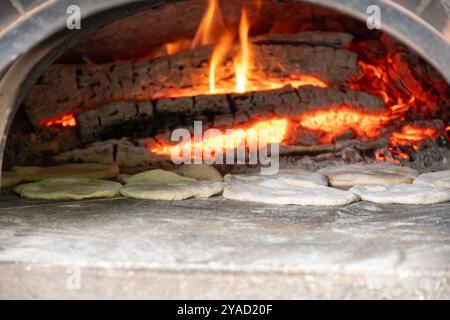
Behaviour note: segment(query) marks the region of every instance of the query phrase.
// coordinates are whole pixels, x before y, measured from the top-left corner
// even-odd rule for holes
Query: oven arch
[[[157,7],[180,1],[182,0],[100,0],[95,1],[81,0],[49,0],[25,13],[0,31],[0,109],[0,168],[2,164],[3,153],[10,124],[27,90],[47,66],[55,60],[63,50],[91,32],[115,20],[148,8]],[[378,5],[382,12],[382,30],[400,39],[407,45],[418,52],[421,56],[442,73],[445,79],[450,83],[450,43],[435,29],[422,19],[391,0],[298,0],[298,1],[327,7],[363,21],[367,18],[366,8],[371,5]],[[67,31],[66,26],[66,8],[73,4],[81,6],[86,23],[80,32]],[[104,15],[100,22],[93,19],[100,14]]]

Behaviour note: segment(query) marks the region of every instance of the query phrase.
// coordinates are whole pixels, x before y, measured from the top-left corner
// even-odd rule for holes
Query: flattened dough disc
[[[346,165],[324,168],[318,171],[328,177],[331,186],[340,187],[349,187],[357,185],[389,184],[410,184],[419,173],[415,170],[405,167],[383,164],[365,164],[363,165]]]
[[[290,185],[303,187],[310,186],[328,186],[328,179],[324,175],[299,169],[280,169],[278,174],[274,175],[270,175],[264,176],[258,173],[252,174],[245,174],[235,175],[227,174],[224,179],[226,184],[233,179],[242,180],[240,181],[251,183],[260,183],[266,181],[279,180],[284,182]]]
[[[228,199],[271,204],[288,204],[310,206],[330,206],[345,205],[359,200],[359,197],[353,193],[319,185],[302,187],[289,184],[282,180],[272,179],[261,180],[257,183],[244,181],[239,179],[230,179],[224,190],[223,196]]]
[[[145,183],[163,184],[166,183],[176,183],[180,182],[195,181],[195,179],[187,177],[184,177],[176,173],[159,169],[153,169],[133,175],[121,175],[117,178],[126,184]]]
[[[446,170],[444,171],[440,171],[429,173],[422,174],[417,177],[414,181],[413,183],[416,184],[421,185],[425,185],[437,187],[450,188],[450,170]]]
[[[414,184],[404,184],[402,185],[377,185],[355,186],[348,191],[350,191],[360,196],[362,200],[370,201],[375,203],[390,204],[430,204],[450,201],[450,189],[433,187]]]
[[[131,198],[150,200],[165,200],[167,201],[182,200],[195,197],[196,198],[207,198],[213,196],[222,192],[223,188],[223,184],[220,182],[196,181],[186,181],[184,182],[160,183],[133,183],[127,184],[121,188],[120,193],[124,196]]]
[[[78,200],[94,198],[108,198],[118,196],[121,185],[120,183],[110,181],[81,178],[57,178],[53,179],[47,179],[36,182],[18,185],[15,189],[16,193],[25,198],[41,200]]]

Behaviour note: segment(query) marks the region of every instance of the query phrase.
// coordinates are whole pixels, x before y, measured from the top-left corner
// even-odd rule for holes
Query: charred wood
[[[186,51],[148,61],[91,65],[82,64],[76,65],[51,65],[31,89],[24,102],[27,113],[32,123],[38,125],[44,121],[57,115],[87,110],[114,101],[145,101],[175,96],[191,96],[209,91],[209,62],[213,47],[207,46],[190,51]],[[360,69],[356,62],[357,54],[340,47],[348,44],[351,36],[341,33],[317,33],[286,35],[275,36],[257,37],[253,46],[254,62],[251,74],[268,79],[286,80],[292,75],[314,75],[331,85],[341,85],[354,79],[360,75]],[[217,86],[233,87],[234,68],[231,60],[239,50],[239,46],[234,46],[217,71]]]
[[[353,91],[342,91],[338,89],[310,87],[304,87],[297,89],[287,87],[282,89],[242,94],[205,95],[192,97],[159,99],[150,103],[116,103],[82,113],[77,117],[81,141],[85,144],[99,139],[128,137],[139,138],[150,136],[179,127],[191,127],[194,120],[204,120],[205,126],[217,128],[232,128],[249,122],[275,117],[288,117],[294,121],[300,118],[306,112],[321,109],[327,109],[344,105],[369,113],[381,113],[385,111],[385,104],[380,98],[363,92]]]

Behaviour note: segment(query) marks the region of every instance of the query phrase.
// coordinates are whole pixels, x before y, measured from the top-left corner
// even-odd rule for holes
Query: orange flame
[[[208,45],[215,44],[215,46],[210,60],[209,81],[209,93],[214,94],[218,93],[216,86],[216,75],[218,67],[222,62],[228,52],[231,48],[234,37],[231,32],[228,31],[224,24],[218,0],[209,0],[207,9],[197,30],[194,40],[192,41],[191,48],[196,48],[202,45]],[[205,94],[203,92],[198,94]]]
[[[159,145],[149,146],[150,151],[158,155],[163,155],[170,156],[173,154],[181,154],[186,148],[186,143],[191,143],[191,149],[202,150],[209,153],[214,150],[218,150],[235,149],[243,145],[252,146],[256,146],[263,135],[267,137],[267,143],[280,143],[285,140],[288,129],[288,119],[272,119],[270,120],[260,121],[248,128],[238,128],[230,132],[211,135],[204,139],[200,142],[192,141],[175,145],[168,145],[164,143]],[[186,149],[190,149],[188,145]],[[194,151],[192,154],[196,154]]]
[[[250,28],[247,15],[247,10],[244,8],[242,11],[241,20],[239,30],[240,46],[241,50],[240,55],[235,61],[236,92],[241,93],[246,92],[247,88],[248,78],[248,74],[251,61],[251,53],[248,36],[249,30]]]
[[[60,116],[45,120],[41,121],[41,125],[51,127],[73,127],[77,126],[77,122],[75,117],[74,117],[73,113],[67,113],[69,114],[64,114]]]
[[[233,42],[235,37],[234,33],[227,29],[224,23],[218,0],[208,0],[208,5],[206,10],[197,30],[195,37],[190,43],[190,39],[182,39],[167,43],[154,55],[150,56],[153,58],[166,55],[171,55],[189,48],[196,48],[203,45],[214,45],[209,67],[209,92],[188,90],[173,90],[170,95],[171,98],[178,97],[209,94],[213,94],[242,93],[252,91],[259,91],[279,89],[289,85],[295,88],[306,86],[328,87],[327,83],[315,75],[291,75],[289,79],[266,78],[261,76],[250,78],[250,72],[252,65],[252,52],[249,37],[250,23],[247,7],[242,8],[239,28],[240,50],[237,56],[233,58],[235,73],[235,85],[233,88],[228,82],[225,84],[217,82],[217,76],[219,68],[232,48]],[[263,0],[254,0],[254,6],[257,13],[261,10],[263,4]]]
[[[193,49],[203,45],[208,45],[215,44],[220,37],[227,32],[220,9],[220,5],[218,0],[209,0],[207,9],[204,15],[198,28],[195,36],[192,42],[191,47]]]
[[[155,56],[156,57],[168,55],[172,55],[190,48],[192,42],[191,39],[179,39],[165,44],[159,51]]]
[[[234,38],[232,34],[228,32],[222,36],[219,42],[215,47],[212,55],[210,63],[209,78],[209,93],[214,94],[218,93],[216,86],[216,74],[218,67],[222,62],[232,45]],[[223,90],[219,91],[223,93]]]

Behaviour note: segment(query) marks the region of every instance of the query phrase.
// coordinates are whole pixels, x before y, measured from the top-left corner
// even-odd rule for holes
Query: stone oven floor
[[[221,299],[362,298],[450,298],[450,203],[422,206],[384,205],[362,202],[342,207],[308,207],[268,205],[230,201],[220,197],[203,200],[192,200],[177,202],[142,201],[122,198],[76,202],[64,202],[54,203],[21,199],[11,194],[3,194],[0,199],[0,298],[112,298]],[[74,279],[80,279],[80,289],[71,285]]]

